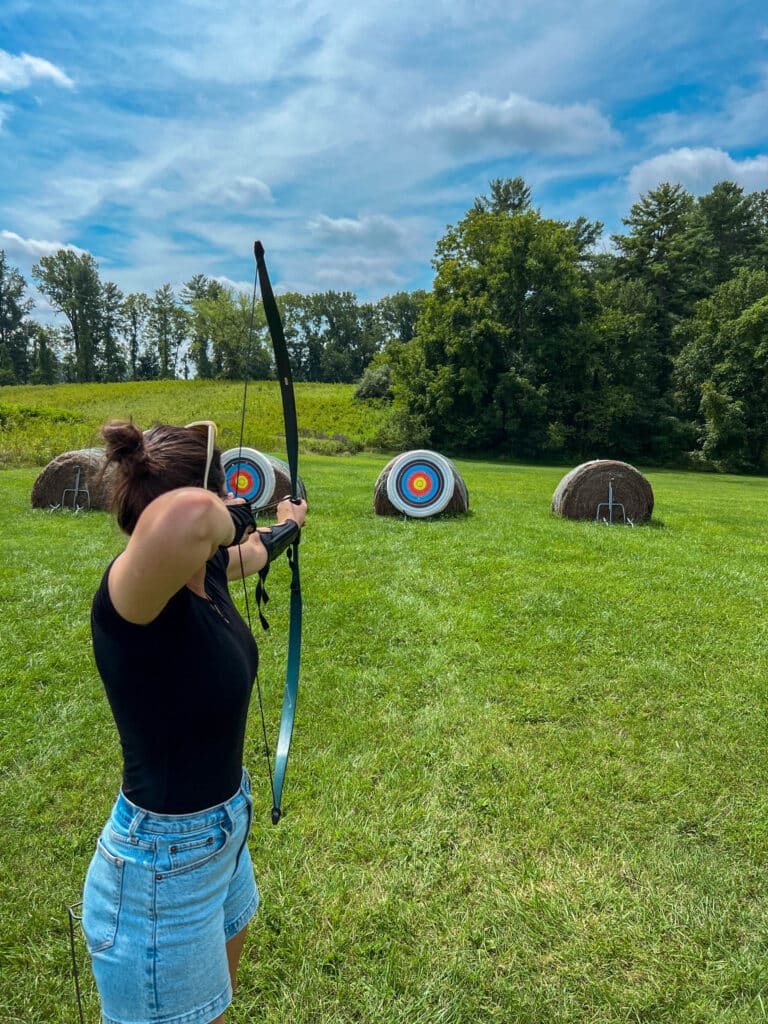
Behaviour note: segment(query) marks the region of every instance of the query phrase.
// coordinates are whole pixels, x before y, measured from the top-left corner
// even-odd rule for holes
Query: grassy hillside
[[[99,427],[110,418],[132,418],[144,428],[154,422],[184,423],[199,419],[213,419],[218,423],[220,444],[225,448],[238,444],[243,397],[243,382],[195,381],[161,381],[117,384],[0,387],[0,466],[43,465],[60,452],[99,445]],[[384,419],[385,410],[353,399],[353,385],[298,384],[295,389],[302,450],[331,455],[357,450],[369,444]],[[279,385],[275,382],[250,382],[248,388],[244,444],[274,455],[284,453],[283,421]]]
[[[766,480],[649,472],[657,503],[653,526],[633,529],[563,521],[549,514],[549,500],[566,467],[537,468],[458,462],[470,492],[471,516],[418,522],[376,518],[370,509],[381,457],[363,454],[354,459],[303,458],[311,514],[302,549],[305,619],[302,681],[281,825],[272,828],[257,708],[252,709],[245,754],[258,794],[251,844],[264,903],[248,938],[231,1024],[748,1024],[766,1019],[768,752],[765,737],[768,674]],[[89,648],[88,605],[105,565],[123,542],[107,514],[32,511],[28,501],[36,470],[10,469],[1,474],[0,686],[0,1020],[5,1024],[68,1024],[76,1019],[69,970],[65,906],[77,897],[98,830],[119,785],[119,746]],[[289,573],[278,565],[271,576],[271,631],[260,636],[265,710],[272,743],[280,715]],[[217,410],[188,407],[181,419]],[[97,1020],[91,993],[87,1020]]]

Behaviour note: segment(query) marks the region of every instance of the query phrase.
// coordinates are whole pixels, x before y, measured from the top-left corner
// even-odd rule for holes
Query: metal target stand
[[[74,511],[90,510],[91,506],[90,492],[87,486],[80,487],[81,469],[78,465],[75,473],[74,486],[70,488],[65,488],[62,494],[60,502],[60,507],[64,508],[67,494],[72,494],[72,507]],[[81,506],[78,502],[80,493],[85,495],[87,504]]]
[[[88,486],[80,486],[81,474],[81,468],[77,467],[75,473],[74,481],[72,487],[65,488],[62,492],[61,497],[58,503],[49,506],[49,511],[53,512],[67,507],[66,502],[68,495],[72,494],[72,510],[76,514],[82,511],[91,511],[91,498]],[[87,502],[83,505],[79,505],[79,495],[84,494]]]
[[[614,521],[614,509],[619,509],[621,514],[623,525],[635,526],[633,522],[626,514],[625,506],[621,503],[614,501],[613,485],[614,477],[609,477],[608,494],[608,501],[599,503],[597,507],[595,519],[601,521],[607,525],[613,525]],[[601,514],[601,509],[608,509],[608,518]]]

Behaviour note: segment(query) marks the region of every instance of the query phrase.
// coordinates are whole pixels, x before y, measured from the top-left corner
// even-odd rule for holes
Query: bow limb
[[[299,536],[288,552],[288,557],[292,573],[291,585],[288,654],[283,701],[272,783],[273,805],[271,813],[272,823],[277,824],[282,816],[281,801],[293,729],[298,691],[301,647],[302,613],[302,601],[299,568]],[[281,393],[288,463],[291,483],[291,501],[299,502],[298,473],[298,430],[292,374],[282,323],[267,271],[262,243],[258,240],[253,246],[265,315],[272,342]]]

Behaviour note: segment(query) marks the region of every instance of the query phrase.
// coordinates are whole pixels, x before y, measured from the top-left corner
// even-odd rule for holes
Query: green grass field
[[[657,498],[653,525],[635,529],[559,520],[548,511],[552,493],[567,467],[534,468],[459,461],[471,497],[469,517],[416,522],[372,515],[373,486],[387,457],[364,454],[351,458],[304,456],[301,467],[312,510],[302,548],[305,619],[302,682],[284,801],[287,817],[273,829],[257,707],[253,707],[246,752],[258,797],[251,847],[264,903],[246,944],[238,993],[227,1020],[239,1024],[589,1024],[623,1022],[748,1024],[768,1018],[768,974],[766,676],[768,657],[765,510],[768,480],[646,471]],[[66,906],[77,899],[93,844],[119,784],[119,748],[89,647],[88,604],[104,568],[123,541],[107,514],[33,511],[28,500],[37,469],[0,471],[0,672],[0,1023],[77,1022],[69,964]],[[287,568],[271,573],[271,631],[260,640],[267,721],[273,743],[279,721],[287,621]],[[92,992],[87,992],[88,1023],[98,1020]]]

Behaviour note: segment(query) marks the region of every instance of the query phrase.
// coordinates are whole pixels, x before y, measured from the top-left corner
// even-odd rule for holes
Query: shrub
[[[371,439],[371,446],[376,449],[392,451],[402,451],[428,447],[431,439],[431,433],[425,421],[421,416],[409,413],[402,409],[395,409]]]
[[[392,370],[390,364],[381,364],[377,366],[370,365],[365,371],[354,393],[354,397],[359,400],[376,399],[392,400]]]
[[[302,449],[313,454],[328,455],[354,455],[361,451],[363,446],[360,442],[341,434],[336,434],[329,436],[320,431],[314,431],[307,429],[299,429],[299,435],[303,441]]]

